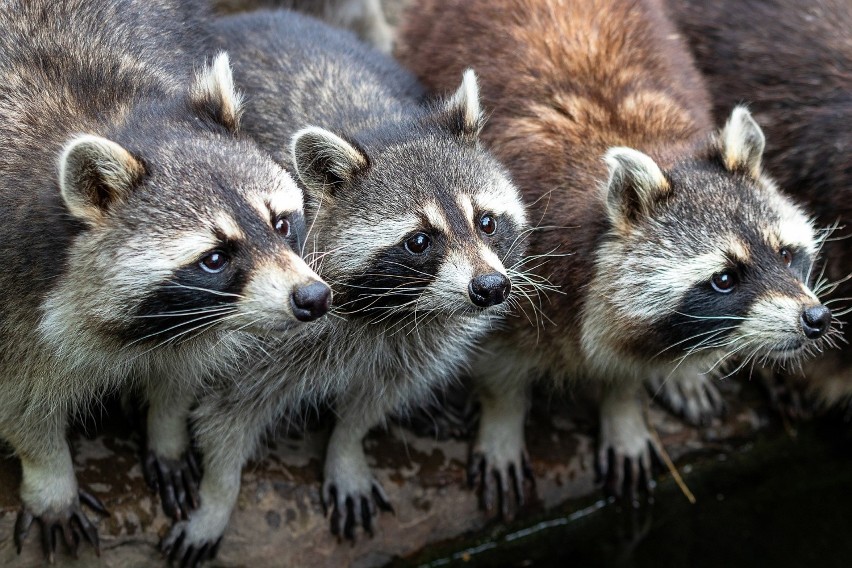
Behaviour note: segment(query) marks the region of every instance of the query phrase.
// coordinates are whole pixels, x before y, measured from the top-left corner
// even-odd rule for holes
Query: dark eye
[[[497,223],[496,219],[492,216],[488,214],[485,214],[480,217],[479,222],[479,227],[481,231],[487,235],[493,235],[496,231],[497,227]]]
[[[793,259],[793,255],[791,251],[787,248],[782,248],[779,252],[779,254],[786,267],[790,267],[792,263]]]
[[[429,247],[431,243],[431,238],[427,235],[423,233],[418,233],[406,240],[405,245],[406,250],[413,254],[423,254]]]
[[[284,237],[290,237],[291,228],[289,220],[284,217],[277,217],[274,221],[273,226],[275,231],[280,235]]]
[[[713,275],[711,282],[712,287],[718,292],[723,293],[728,293],[733,290],[737,282],[737,277],[733,272],[725,271]]]
[[[205,256],[199,263],[199,266],[205,271],[209,273],[218,273],[225,269],[228,262],[228,257],[223,253],[219,251],[214,251]]]

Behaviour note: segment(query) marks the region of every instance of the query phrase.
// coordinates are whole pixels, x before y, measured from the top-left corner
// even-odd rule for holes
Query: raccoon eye
[[[792,263],[793,259],[793,255],[791,251],[787,248],[782,248],[779,252],[779,254],[786,267],[790,267]]]
[[[219,251],[214,251],[205,256],[199,263],[199,266],[205,271],[209,273],[218,273],[225,269],[228,262],[228,257],[223,253]]]
[[[481,231],[487,235],[493,235],[496,231],[497,227],[497,223],[496,219],[492,216],[488,214],[485,214],[480,217],[479,222],[479,227]]]
[[[274,230],[280,235],[284,237],[289,237],[291,232],[291,226],[289,220],[282,216],[275,218],[273,225]]]
[[[424,233],[417,233],[405,241],[405,247],[407,251],[413,254],[423,254],[429,247],[431,243],[430,237]]]
[[[733,272],[725,271],[713,275],[711,279],[711,285],[717,292],[724,293],[728,293],[733,290],[737,282],[736,276]]]

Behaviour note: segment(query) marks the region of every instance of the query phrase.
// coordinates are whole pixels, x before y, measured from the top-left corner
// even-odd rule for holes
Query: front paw
[[[81,502],[103,515],[110,515],[102,502],[93,495],[84,490],[78,490],[78,498],[67,507],[58,511],[47,511],[38,516],[25,507],[19,512],[16,520],[14,532],[14,541],[19,555],[21,553],[23,545],[33,521],[37,520],[41,528],[43,551],[49,563],[54,564],[56,549],[56,535],[57,531],[61,533],[63,541],[72,555],[76,558],[80,542],[83,538],[94,547],[96,555],[100,556],[99,538],[97,529],[82,510]]]
[[[194,534],[202,531],[196,531],[192,521],[182,521],[177,523],[172,527],[167,535],[161,542],[160,549],[170,564],[178,565],[184,568],[192,568],[214,558],[218,551],[222,538],[221,533],[216,536]]]
[[[597,468],[599,480],[603,481],[604,492],[608,495],[631,502],[638,498],[641,490],[648,496],[652,493],[654,485],[652,467],[652,459],[655,454],[652,438],[641,412],[634,413],[630,407],[625,407],[622,413],[603,414],[597,458]]]
[[[468,465],[468,485],[473,488],[478,488],[481,506],[488,514],[492,514],[499,500],[501,517],[506,521],[512,520],[515,514],[526,505],[527,491],[534,494],[534,477],[528,455],[523,446],[501,451],[478,444],[471,453]]]
[[[715,418],[723,416],[726,411],[726,404],[721,394],[712,381],[711,377],[706,374],[695,371],[669,377],[653,377],[646,382],[646,386],[651,396],[667,410],[693,426],[706,426]]]
[[[157,456],[154,452],[149,450],[143,460],[143,470],[144,476],[151,490],[159,492],[163,509],[166,515],[177,521],[189,519],[190,513],[199,506],[199,500],[198,488],[201,477],[201,471],[194,455],[190,449],[180,459],[170,459]]]
[[[331,477],[327,476],[322,489],[322,496],[323,504],[330,521],[330,530],[338,539],[345,538],[355,542],[355,528],[360,525],[368,535],[373,536],[373,519],[378,514],[378,510],[394,513],[393,508],[388,497],[380,483],[369,474],[359,476],[353,475]]]

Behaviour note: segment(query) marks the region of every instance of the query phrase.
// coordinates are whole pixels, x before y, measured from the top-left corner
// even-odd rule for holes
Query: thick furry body
[[[198,263],[219,246],[224,232],[237,238],[269,223],[270,211],[252,213],[247,200],[273,197],[283,212],[301,215],[301,193],[288,175],[252,143],[235,138],[239,110],[226,55],[206,68],[201,8],[181,2],[106,2],[83,0],[59,3],[43,1],[5,2],[0,8],[0,66],[6,79],[0,87],[0,203],[4,216],[0,245],[6,264],[0,283],[5,298],[0,313],[0,436],[8,440],[23,463],[22,496],[25,508],[15,536],[21,539],[34,516],[41,516],[45,531],[53,531],[52,520],[78,506],[77,488],[64,435],[68,416],[81,411],[98,395],[131,379],[179,384],[199,380],[232,359],[245,346],[243,333],[196,335],[208,329],[220,330],[218,317],[209,317],[201,329],[191,315],[214,309],[254,282],[252,277],[224,281],[201,270]],[[282,275],[277,284],[316,277],[281,238],[267,247],[276,269]],[[245,325],[253,322],[249,312],[267,305],[231,300],[229,313]],[[291,321],[289,312],[277,308],[257,319],[263,329]],[[234,255],[234,265],[242,261],[246,270],[259,255]],[[85,536],[95,538],[94,528],[88,525]],[[263,239],[249,238],[257,250]],[[210,345],[217,345],[218,356],[211,356]]]
[[[208,547],[222,535],[237,495],[241,468],[266,430],[301,404],[331,400],[339,417],[327,451],[323,499],[333,511],[332,529],[350,536],[358,524],[371,531],[372,514],[388,500],[368,469],[361,439],[392,411],[403,411],[454,376],[467,359],[475,341],[496,323],[506,309],[510,269],[521,256],[525,217],[521,199],[500,165],[477,144],[480,117],[476,79],[469,72],[453,98],[427,106],[421,103],[422,90],[412,76],[387,57],[318,22],[290,12],[268,12],[222,19],[217,31],[236,58],[239,81],[248,88],[250,105],[244,128],[278,159],[296,170],[306,193],[311,229],[306,252],[335,292],[334,316],[266,347],[270,355],[241,381],[204,397],[192,420],[205,459],[200,508],[171,535],[171,542],[198,548]],[[473,305],[473,285],[481,275],[506,284],[498,299]],[[424,237],[432,244],[421,251]]]
[[[347,29],[357,34],[359,38],[388,54],[392,49],[393,32],[385,16],[380,0],[214,0],[213,4],[217,10],[223,13],[230,13],[249,9],[270,8],[292,9],[321,19],[331,25]]]
[[[766,0],[709,2],[673,0],[668,5],[688,42],[713,94],[716,116],[724,116],[736,104],[746,102],[767,132],[766,158],[768,171],[778,180],[782,189],[808,205],[822,226],[839,225],[823,248],[826,297],[836,314],[848,307],[852,296],[852,243],[852,118],[852,4],[843,0],[821,0],[805,3],[788,0]],[[829,404],[852,395],[852,350],[847,343],[840,350],[828,352],[804,368],[805,374],[821,402]],[[848,335],[850,315],[837,315]]]
[[[804,283],[817,247],[812,228],[804,214],[781,196],[760,170],[763,136],[746,111],[738,108],[723,131],[713,135],[708,94],[683,42],[657,1],[611,0],[576,2],[553,0],[433,2],[425,1],[410,8],[399,34],[399,56],[430,88],[446,90],[460,69],[470,66],[481,76],[483,103],[492,110],[482,139],[509,168],[531,210],[530,258],[539,257],[536,274],[560,290],[527,310],[541,313],[538,327],[516,317],[509,333],[496,333],[474,375],[482,390],[483,418],[473,455],[484,458],[486,496],[494,490],[492,468],[504,490],[519,477],[523,460],[523,421],[527,384],[542,375],[558,382],[582,378],[604,387],[601,432],[602,460],[610,448],[616,458],[609,471],[619,477],[625,458],[632,458],[634,479],[640,464],[647,465],[648,436],[634,386],[657,375],[669,379],[710,369],[736,345],[753,357],[780,348],[779,360],[806,345],[799,323],[802,309],[820,304]],[[717,275],[733,275],[741,282],[733,294],[716,292],[711,285]],[[795,250],[795,263],[789,269],[778,255],[785,246]]]

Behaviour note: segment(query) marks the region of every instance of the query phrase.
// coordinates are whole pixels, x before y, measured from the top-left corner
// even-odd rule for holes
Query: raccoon
[[[720,362],[739,353],[745,365],[756,359],[789,363],[826,344],[830,335],[830,313],[807,285],[818,245],[813,225],[805,213],[782,195],[761,168],[765,136],[745,108],[736,107],[722,130],[713,134],[708,96],[685,46],[657,1],[603,0],[564,2],[557,0],[488,1],[428,0],[411,6],[397,37],[399,58],[433,90],[445,89],[459,70],[470,65],[481,77],[483,102],[495,110],[483,132],[483,141],[508,167],[524,195],[533,227],[528,255],[539,266],[533,272],[562,292],[548,294],[549,302],[525,307],[543,311],[539,327],[514,317],[507,331],[495,333],[472,368],[481,394],[482,416],[471,458],[471,479],[480,483],[486,510],[502,501],[501,511],[508,515],[523,502],[527,458],[522,439],[530,381],[544,376],[557,384],[582,379],[602,390],[598,460],[613,491],[635,490],[640,478],[648,476],[651,440],[637,386],[650,377],[694,377],[717,368]]]
[[[269,8],[279,8],[296,10],[324,20],[328,24],[347,29],[357,34],[359,38],[388,54],[392,51],[393,31],[387,20],[380,0],[214,0],[215,9],[221,13],[231,13],[248,9]]]
[[[842,0],[818,0],[804,4],[790,0],[761,0],[744,3],[722,2],[709,3],[680,0],[670,2],[669,7],[688,42],[714,96],[714,111],[718,116],[744,100],[765,125],[768,135],[766,154],[767,167],[785,191],[808,205],[821,225],[837,227],[823,247],[825,267],[815,288],[827,296],[826,304],[834,308],[835,324],[839,330],[850,323],[849,307],[852,296],[852,245],[852,160],[848,157],[852,146],[852,48],[849,35],[852,28],[852,4]],[[840,350],[826,352],[803,368],[808,390],[818,404],[827,407],[852,396],[852,350],[845,343]],[[745,22],[762,22],[758,30]],[[730,17],[735,6],[737,18]]]
[[[330,294],[302,305],[297,296],[321,281],[296,253],[305,233],[302,193],[290,176],[253,143],[237,135],[242,107],[233,83],[227,54],[220,54],[191,77],[192,64],[175,60],[198,52],[194,39],[184,39],[192,19],[182,20],[185,7],[168,1],[138,2],[21,0],[0,4],[0,68],[5,79],[0,87],[0,205],[5,218],[0,230],[0,249],[7,264],[0,275],[4,301],[0,310],[0,432],[22,463],[21,508],[13,534],[19,552],[34,519],[41,525],[45,555],[54,560],[57,529],[74,552],[83,537],[99,551],[97,529],[80,507],[81,501],[103,512],[101,502],[77,486],[65,433],[67,421],[105,391],[129,384],[132,377],[151,384],[181,384],[207,375],[236,357],[255,332],[265,334],[323,314]]]
[[[331,512],[331,530],[339,536],[354,538],[358,525],[370,533],[378,508],[390,509],[389,498],[368,467],[361,439],[392,411],[406,408],[451,378],[464,363],[477,338],[496,325],[510,305],[527,221],[522,200],[503,168],[477,143],[482,118],[475,75],[467,71],[454,95],[445,100],[423,105],[417,81],[389,58],[316,21],[288,12],[269,12],[224,18],[217,29],[237,62],[237,77],[251,95],[244,128],[283,164],[294,169],[305,192],[310,227],[306,253],[334,291],[333,317],[266,346],[269,356],[245,374],[238,385],[218,381],[221,387],[202,397],[192,423],[204,460],[200,508],[186,521],[177,524],[162,545],[172,558],[193,564],[214,554],[238,495],[241,467],[255,449],[264,430],[302,402],[332,401],[338,417],[327,448],[321,497]]]

